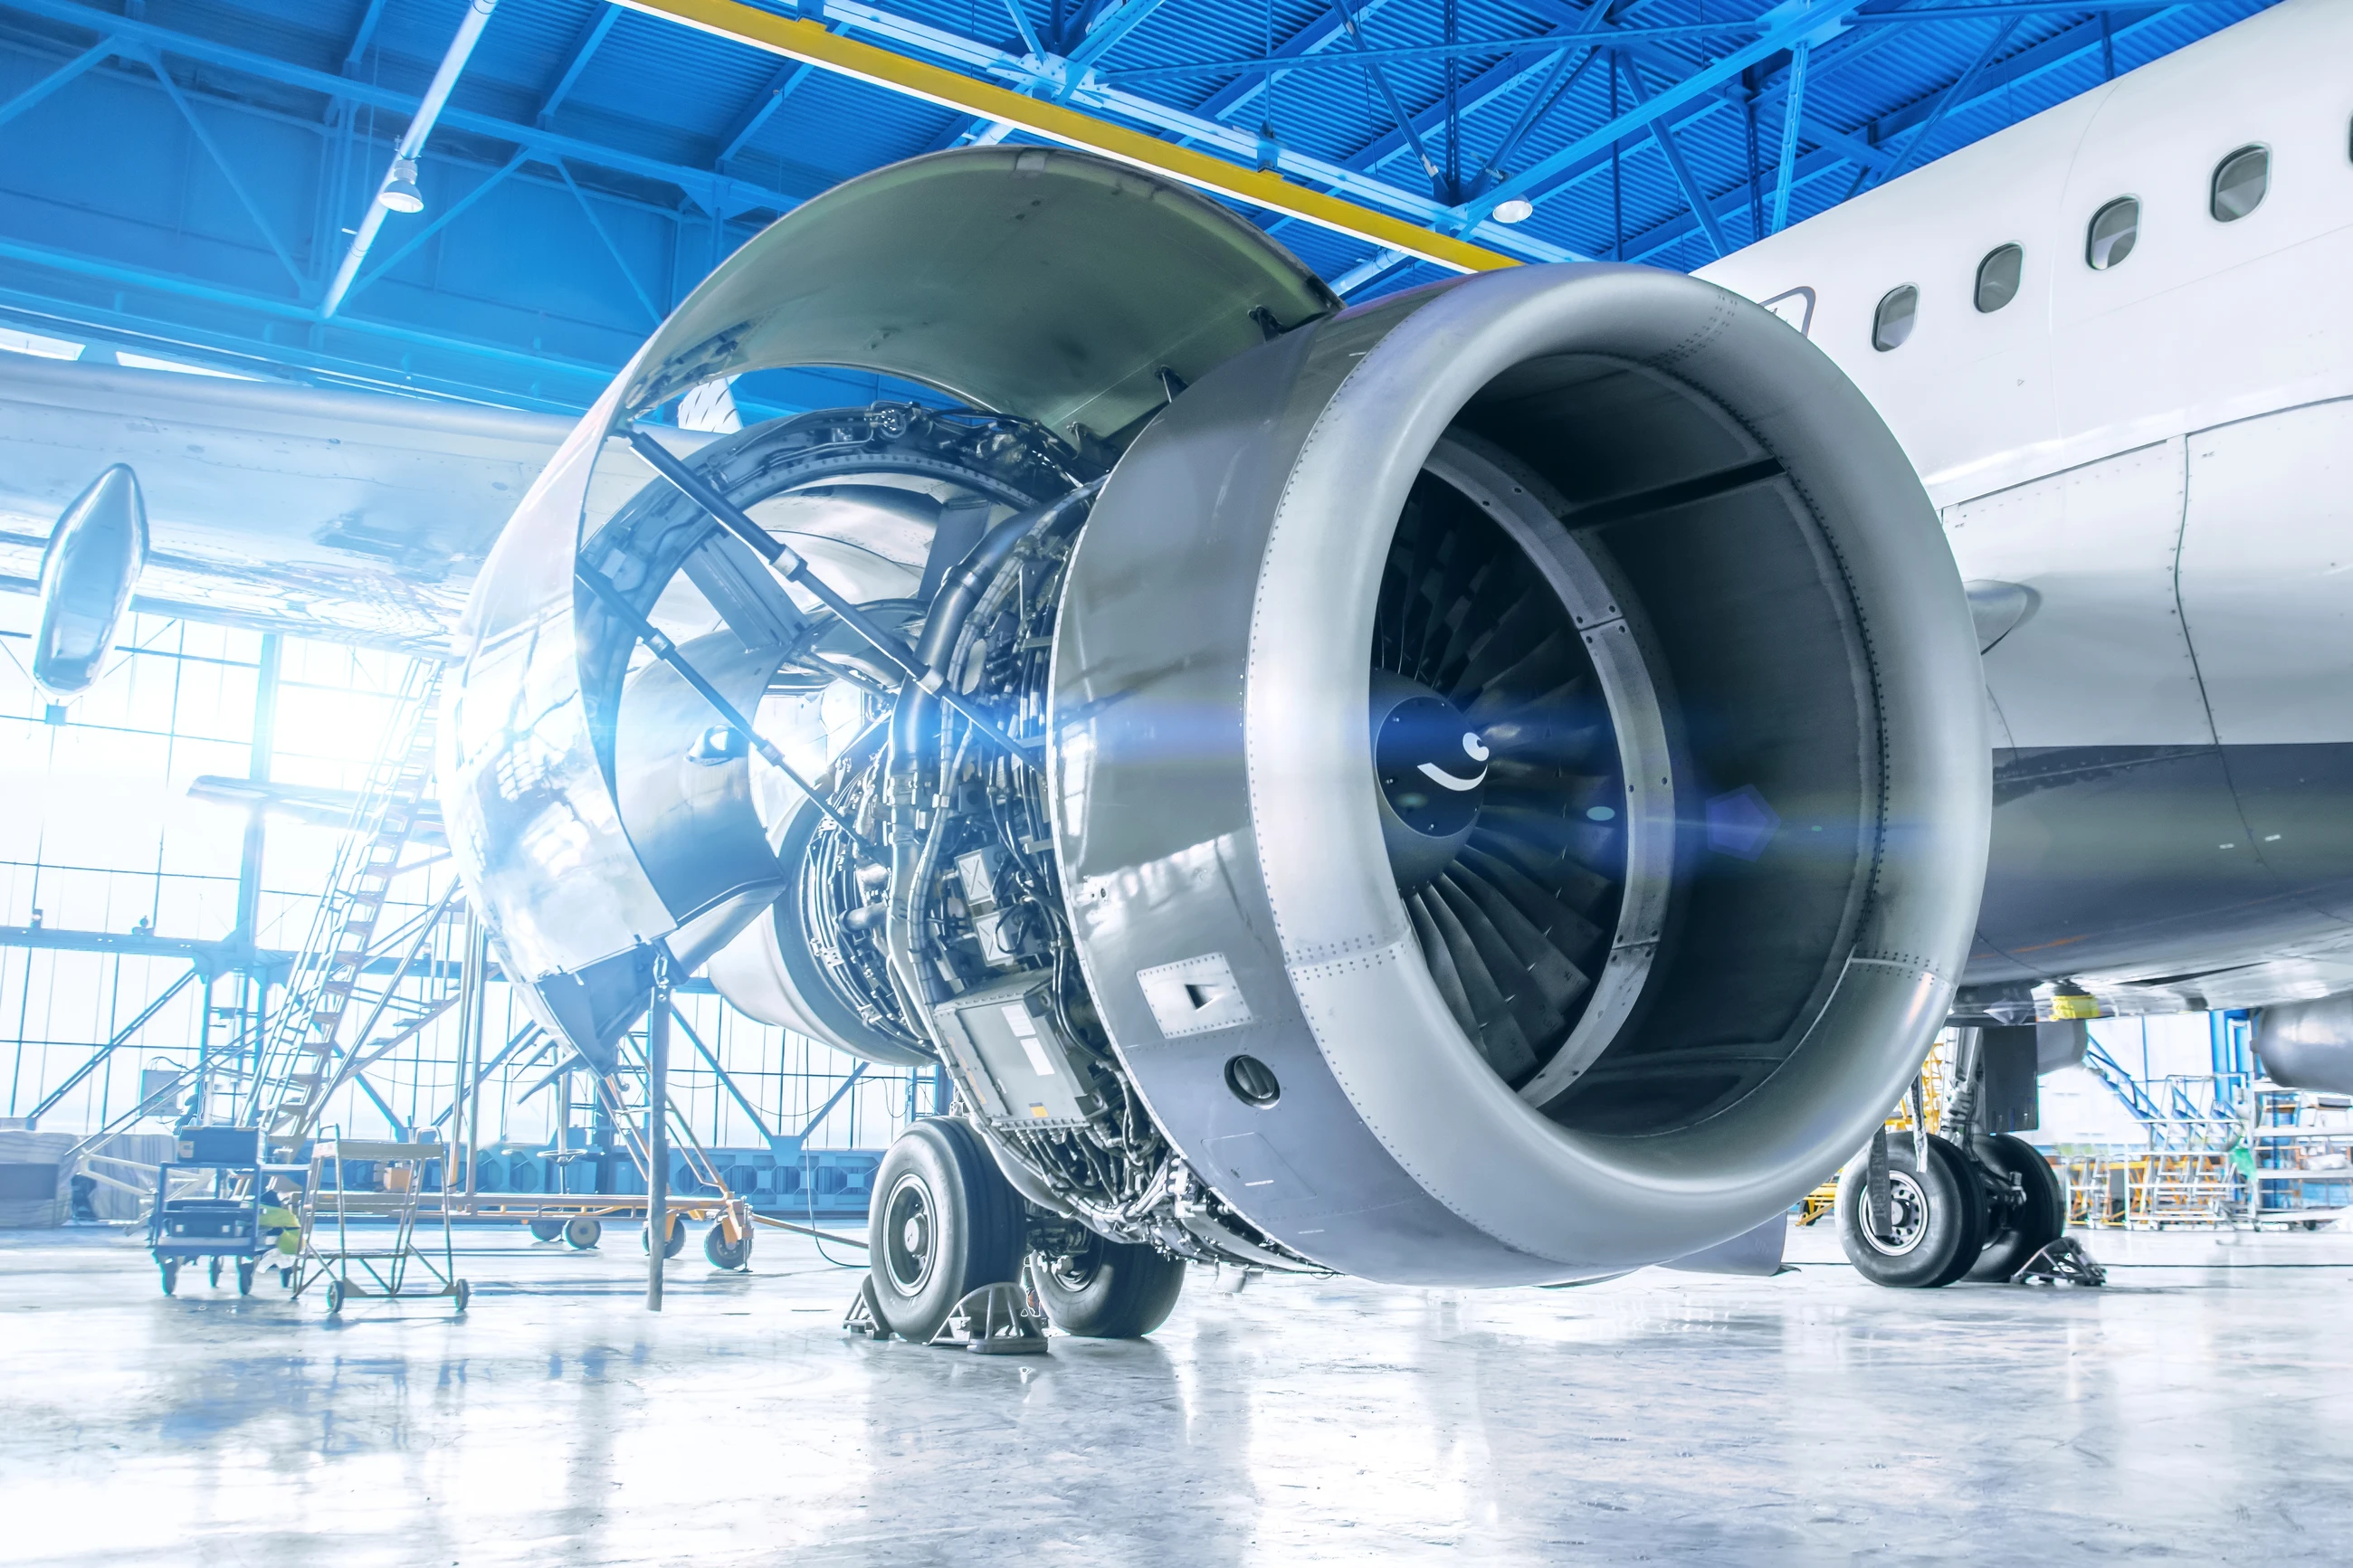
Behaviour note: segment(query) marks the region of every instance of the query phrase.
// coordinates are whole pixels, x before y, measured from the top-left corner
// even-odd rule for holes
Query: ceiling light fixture
[[[393,163],[387,180],[378,195],[377,202],[391,212],[413,215],[422,210],[425,205],[417,182],[418,167],[414,158],[396,158]]]
[[[1535,210],[1532,202],[1523,197],[1513,197],[1497,205],[1492,215],[1495,221],[1507,225],[1515,225],[1525,221],[1532,216]]]

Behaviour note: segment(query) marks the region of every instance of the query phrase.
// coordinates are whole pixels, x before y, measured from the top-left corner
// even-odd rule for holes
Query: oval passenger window
[[[1889,352],[1900,346],[1911,334],[1915,324],[1918,294],[1916,286],[1905,285],[1890,291],[1879,303],[1873,318],[1873,346],[1880,352]]]
[[[2022,247],[2009,243],[1989,252],[1981,261],[1977,272],[1974,297],[1975,307],[1980,313],[1989,313],[2003,308],[2015,298],[2020,289],[2022,273]]]
[[[2268,187],[2268,150],[2259,144],[2240,149],[2222,160],[2214,172],[2209,208],[2216,221],[2232,222],[2249,215],[2263,202]]]
[[[2137,198],[2125,197],[2111,202],[2100,208],[2092,220],[2087,236],[2086,262],[2092,268],[2105,270],[2120,264],[2130,255],[2137,238],[2138,206]]]

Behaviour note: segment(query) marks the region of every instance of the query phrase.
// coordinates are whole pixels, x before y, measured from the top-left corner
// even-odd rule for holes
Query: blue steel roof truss
[[[1006,128],[598,0],[501,0],[425,151],[423,214],[389,219],[341,309],[322,320],[319,302],[469,0],[0,0],[0,313],[39,331],[265,373],[556,409],[583,406],[658,318],[758,226],[840,180],[923,151],[1008,136]],[[1291,176],[1532,259],[1593,258],[1692,268],[1769,227],[1788,109],[1793,44],[1809,49],[1787,183],[1793,222],[2259,10],[2272,0],[2048,4],[2020,0],[765,0],[849,35]],[[1355,298],[1441,277],[1440,269],[1276,214],[1248,213]],[[793,395],[864,395],[871,378],[817,376]],[[1533,208],[1517,225],[1485,220],[1510,196]]]

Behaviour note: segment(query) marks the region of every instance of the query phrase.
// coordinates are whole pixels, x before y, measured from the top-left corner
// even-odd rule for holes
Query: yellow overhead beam
[[[1011,125],[1045,138],[1160,174],[1208,192],[1291,216],[1316,226],[1452,268],[1477,272],[1520,265],[1516,259],[1347,200],[1300,185],[1276,173],[1256,170],[1070,109],[835,34],[819,22],[763,11],[735,0],[618,0],[634,9],[955,110]]]

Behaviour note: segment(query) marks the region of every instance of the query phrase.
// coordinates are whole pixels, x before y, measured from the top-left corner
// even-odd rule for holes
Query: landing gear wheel
[[[207,1259],[207,1273],[208,1284],[216,1288],[219,1286],[222,1271],[222,1261],[217,1256]]]
[[[878,1315],[893,1333],[919,1343],[931,1342],[962,1298],[982,1287],[1018,1279],[1022,1263],[1024,1225],[1020,1202],[972,1128],[958,1120],[933,1119],[918,1122],[891,1146],[875,1174],[870,1222],[870,1265]]]
[[[1054,1326],[1075,1337],[1097,1339],[1133,1339],[1146,1336],[1167,1320],[1184,1286],[1185,1264],[1145,1244],[1117,1244],[1092,1235],[1083,1251],[1064,1256],[1036,1255],[1031,1261],[1031,1277],[1039,1300]]]
[[[237,1293],[241,1296],[248,1296],[251,1294],[256,1269],[256,1264],[250,1260],[240,1260],[236,1266],[236,1279]]]
[[[743,1269],[748,1262],[753,1245],[753,1234],[747,1230],[740,1240],[732,1243],[728,1241],[723,1226],[713,1225],[706,1234],[703,1247],[707,1261],[714,1268],[732,1271]]]
[[[1836,1203],[1837,1222],[1843,1250],[1860,1274],[1878,1284],[1892,1288],[1936,1288],[1959,1279],[1978,1258],[1986,1230],[1987,1203],[1982,1186],[1960,1151],[1943,1138],[1930,1135],[1927,1170],[1917,1169],[1912,1133],[1889,1133],[1890,1235],[1873,1234],[1866,1224],[1868,1159],[1861,1154],[1850,1162],[1840,1181]]]
[[[565,1227],[563,1221],[549,1219],[536,1219],[528,1222],[529,1232],[536,1242],[548,1243],[556,1241],[564,1236]]]
[[[167,1297],[174,1296],[180,1266],[177,1261],[164,1261],[159,1264],[163,1293]]]
[[[686,1238],[685,1222],[682,1215],[672,1213],[670,1216],[670,1226],[663,1250],[664,1258],[675,1258],[683,1251]],[[649,1249],[654,1223],[650,1218],[641,1233],[641,1246]]]
[[[1990,1207],[1989,1237],[1982,1252],[1965,1275],[1968,1279],[2007,1282],[2042,1248],[2061,1237],[2066,1229],[2068,1205],[2063,1180],[2032,1145],[2010,1133],[1978,1139],[1975,1150],[1980,1161],[1999,1175],[2017,1177],[2025,1195],[2022,1205],[1998,1205]]]
[[[329,1281],[325,1300],[326,1313],[331,1317],[340,1315],[345,1301],[345,1291],[343,1284],[341,1280]]]
[[[571,1220],[563,1227],[562,1236],[566,1246],[575,1250],[587,1250],[596,1247],[601,1237],[601,1222],[595,1218],[584,1216]]]

